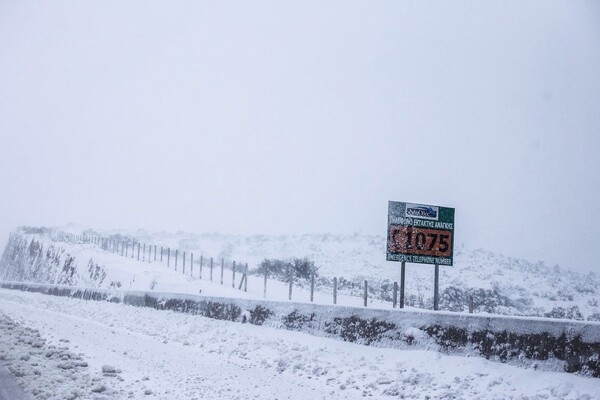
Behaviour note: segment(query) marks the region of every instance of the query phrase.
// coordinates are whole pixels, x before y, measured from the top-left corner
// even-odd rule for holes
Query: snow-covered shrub
[[[105,269],[101,266],[93,261],[91,258],[88,263],[88,270],[89,276],[95,285],[99,287],[103,282],[107,275]]]
[[[595,294],[596,290],[596,286],[594,281],[592,280],[584,280],[586,281],[578,282],[575,286],[575,290],[578,292],[582,294]]]
[[[600,323],[600,312],[595,312],[588,316],[587,320],[590,321],[599,321]]]
[[[251,324],[258,325],[262,325],[265,321],[268,318],[273,314],[270,310],[266,308],[259,305],[258,304],[255,308],[249,311],[250,315],[249,321]]]
[[[502,294],[498,288],[494,287],[493,289],[476,289],[469,292],[470,295],[473,296],[474,306],[476,309],[490,313],[495,313],[498,306],[509,307],[513,307],[518,309],[516,304],[508,297]]]
[[[578,306],[575,305],[567,308],[559,307],[554,307],[551,311],[544,314],[545,317],[550,318],[561,319],[565,319],[584,320],[583,316]]]
[[[318,277],[318,267],[316,267],[313,261],[306,258],[295,258],[290,260],[270,259],[264,259],[254,271],[255,274],[264,275],[266,271],[269,277],[280,280],[285,281],[289,280],[290,273],[291,275],[292,273],[295,280],[310,280],[313,274]]]
[[[292,266],[292,270],[296,278],[301,279],[310,280],[312,275],[318,275],[318,267],[316,267],[313,261],[305,257],[303,258],[294,258],[291,262]]]
[[[557,293],[558,298],[563,301],[573,301],[574,299],[573,293],[572,293],[571,289],[567,287],[562,287],[564,288],[559,289]]]
[[[383,320],[370,319],[363,319],[358,316],[354,315],[346,318],[336,317],[331,321],[325,322],[325,331],[329,334],[341,337],[344,341],[370,344],[381,339],[386,332],[394,330],[397,325]]]
[[[441,309],[446,310],[459,312],[464,310],[467,303],[467,297],[464,290],[461,288],[453,286],[449,286],[444,289],[441,294],[440,299],[440,303]]]

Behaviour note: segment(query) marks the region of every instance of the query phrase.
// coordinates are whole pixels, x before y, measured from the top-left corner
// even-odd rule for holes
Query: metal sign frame
[[[455,209],[453,208],[412,203],[389,201],[388,208],[388,222],[386,256],[387,261],[391,261],[426,264],[453,266],[454,233],[454,221]]]

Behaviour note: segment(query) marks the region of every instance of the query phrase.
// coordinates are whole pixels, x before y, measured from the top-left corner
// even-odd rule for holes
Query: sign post
[[[401,264],[401,277],[400,298],[400,308],[404,308],[405,302],[405,264],[404,260]]]
[[[453,266],[454,220],[455,208],[389,201],[388,209],[387,251],[386,256],[387,261],[402,262],[400,296],[400,307],[404,307],[404,287],[405,263],[431,264],[435,265],[434,286],[434,310],[438,310],[439,300],[439,265]]]

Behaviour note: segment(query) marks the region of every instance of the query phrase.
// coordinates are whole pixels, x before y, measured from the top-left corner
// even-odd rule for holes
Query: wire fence
[[[313,273],[303,279],[299,279],[293,268],[289,268],[284,281],[279,273],[276,278],[274,273],[267,268],[249,268],[248,263],[210,257],[201,254],[195,256],[193,252],[188,252],[162,245],[141,242],[131,237],[113,236],[81,235],[58,231],[51,231],[52,240],[75,243],[89,243],[111,253],[140,262],[159,263],[172,270],[194,279],[207,280],[224,286],[230,284],[233,289],[248,292],[248,277],[261,278],[256,280],[258,286],[262,280],[262,287],[257,290],[255,285],[254,293],[261,293],[266,298],[272,285],[279,286],[279,299],[283,300],[281,285],[287,285],[287,300],[293,300],[297,288],[308,295],[308,301],[314,302],[317,293],[322,301],[328,297],[331,304],[347,304],[347,301],[340,301],[342,297],[356,299],[360,298],[363,307],[367,307],[371,304],[381,307],[403,308],[407,306],[422,308],[432,308],[431,299],[425,299],[423,295],[411,295],[406,297],[398,282],[384,281],[370,282],[364,279],[359,282],[339,277],[328,278]],[[474,312],[475,306],[473,297],[469,295],[466,299],[466,307],[470,313]]]

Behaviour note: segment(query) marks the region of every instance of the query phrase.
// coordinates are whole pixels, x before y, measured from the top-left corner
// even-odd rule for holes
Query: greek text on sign
[[[447,265],[453,265],[454,213],[453,208],[390,201],[388,213],[388,234],[387,261],[402,261],[416,263]]]

